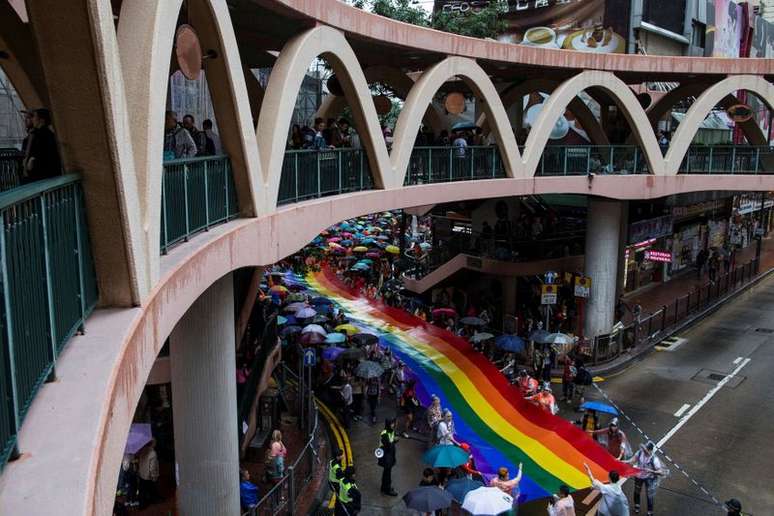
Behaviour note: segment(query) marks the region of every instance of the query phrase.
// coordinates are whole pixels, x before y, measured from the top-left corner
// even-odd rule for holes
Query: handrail
[[[170,160],[164,160],[163,162],[164,166],[182,164],[189,164],[199,162],[217,160],[225,159],[229,159],[229,156],[225,154],[217,154],[219,155],[204,156],[184,158],[178,158]]]
[[[79,182],[81,178],[79,174],[72,173],[19,186],[9,190],[0,193],[0,210],[5,209],[15,204],[18,204],[67,185]]]

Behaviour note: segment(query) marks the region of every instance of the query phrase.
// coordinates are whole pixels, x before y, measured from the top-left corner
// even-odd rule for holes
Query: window
[[[691,42],[692,46],[700,48],[705,48],[706,38],[706,25],[694,19],[692,22],[692,33]]]
[[[683,34],[686,8],[686,0],[643,0],[643,20],[651,24],[681,35]]]

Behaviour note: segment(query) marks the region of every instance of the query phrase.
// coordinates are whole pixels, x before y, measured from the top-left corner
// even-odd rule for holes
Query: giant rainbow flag
[[[580,429],[562,418],[547,413],[523,399],[520,394],[486,358],[471,347],[467,341],[401,310],[361,298],[336,277],[332,271],[324,269],[303,278],[288,278],[302,283],[338,304],[347,314],[351,322],[366,332],[378,334],[382,343],[390,347],[407,365],[417,378],[421,402],[427,405],[431,394],[439,395],[443,407],[453,410],[457,438],[470,444],[479,470],[490,475],[503,465],[514,475],[519,463],[523,463],[524,472],[520,487],[520,502],[538,499],[556,492],[562,483],[579,490],[590,485],[582,464],[589,463],[596,478],[607,479],[607,472],[614,469],[626,476],[634,472],[630,467],[617,461]]]

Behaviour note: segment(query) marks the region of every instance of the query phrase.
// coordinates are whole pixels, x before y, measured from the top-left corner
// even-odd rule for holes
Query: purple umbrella
[[[145,423],[133,423],[130,428],[125,449],[125,454],[135,454],[152,440],[151,424]]]

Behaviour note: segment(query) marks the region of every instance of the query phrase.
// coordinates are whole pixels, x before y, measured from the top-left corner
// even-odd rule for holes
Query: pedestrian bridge
[[[756,123],[740,124],[748,144],[732,147],[691,145],[701,123],[712,109],[737,102],[737,91],[746,90],[774,108],[773,61],[588,54],[533,48],[454,36],[379,18],[334,0],[187,1],[186,20],[197,30],[203,49],[212,49],[205,67],[226,156],[162,163],[163,119],[175,30],[182,0],[96,0],[79,7],[31,2],[25,15],[1,2],[0,35],[12,43],[3,65],[27,106],[51,105],[69,176],[0,193],[3,315],[0,361],[3,371],[0,441],[4,460],[18,448],[22,459],[8,463],[0,476],[0,514],[109,514],[128,427],[156,356],[177,323],[208,287],[237,268],[268,265],[298,250],[328,225],[365,213],[462,200],[551,193],[573,193],[627,200],[698,191],[774,191],[772,151]],[[293,106],[309,64],[321,55],[338,77],[364,148],[319,152],[285,151]],[[437,93],[450,81],[479,100],[496,145],[465,149],[414,147],[422,121],[439,123],[427,110]],[[368,84],[388,81],[405,97],[390,152],[384,142]],[[550,94],[523,147],[518,146],[506,111],[514,99],[534,91]],[[631,133],[628,145],[612,145],[600,124],[577,103],[584,90],[604,105],[616,105]],[[568,108],[574,110],[593,146],[548,146],[551,129]],[[684,97],[694,99],[667,149],[658,146],[652,126]],[[630,86],[655,79],[680,85],[645,111]],[[273,67],[264,91],[242,68]]]

